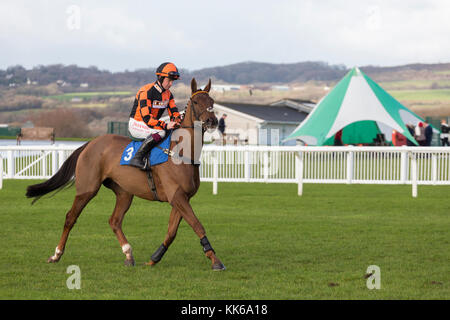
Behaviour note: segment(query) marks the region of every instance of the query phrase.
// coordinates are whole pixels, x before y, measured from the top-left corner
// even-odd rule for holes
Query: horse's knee
[[[71,209],[66,215],[65,223],[64,224],[64,228],[67,229],[71,229],[76,222],[78,215],[75,215]]]

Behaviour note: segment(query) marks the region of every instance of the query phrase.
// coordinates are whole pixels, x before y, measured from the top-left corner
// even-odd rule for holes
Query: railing
[[[254,182],[277,183],[298,183],[298,195],[303,195],[303,183],[387,184],[411,184],[413,197],[417,196],[417,185],[450,185],[450,148],[442,147],[304,147],[258,146],[217,146],[205,145],[202,151],[200,171],[201,180],[213,182],[213,193],[218,194],[218,182]],[[0,148],[0,189],[3,178],[12,179],[44,179],[53,176],[68,157],[78,146],[8,146]]]
[[[46,145],[44,146],[0,146],[0,182],[2,178],[11,179],[45,179],[50,177],[56,173],[71,153],[80,146],[60,146]]]
[[[201,180],[213,182],[213,193],[217,194],[218,182],[255,182],[278,183],[298,183],[298,196],[303,194],[303,183],[335,183],[358,184],[412,184],[412,196],[417,197],[417,185],[450,185],[450,148],[440,147],[303,147],[251,146],[208,146],[202,150]]]

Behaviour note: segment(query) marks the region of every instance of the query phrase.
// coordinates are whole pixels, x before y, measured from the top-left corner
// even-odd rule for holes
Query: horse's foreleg
[[[118,240],[123,252],[126,256],[125,265],[130,266],[135,266],[135,261],[132,253],[132,249],[122,230],[122,222],[125,215],[131,204],[134,196],[126,192],[118,185],[114,183],[107,186],[112,189],[116,195],[116,204],[113,213],[109,219],[109,223]]]
[[[178,228],[182,218],[181,214],[174,208],[172,208],[171,213],[169,218],[168,231],[164,240],[160,247],[155,251],[151,258],[150,262],[145,264],[152,266],[160,261],[170,245],[173,241],[175,239]]]
[[[206,236],[206,232],[204,228],[196,216],[189,202],[187,195],[180,189],[178,189],[173,198],[171,202],[173,208],[177,210],[186,221],[192,228],[199,238],[205,254],[212,262],[212,270],[224,270],[225,267],[215,254],[215,252],[213,249]]]
[[[50,263],[58,262],[64,252],[65,247],[69,234],[80,214],[83,209],[90,200],[96,195],[97,191],[87,192],[76,196],[73,203],[72,208],[67,212],[65,222],[62,235],[60,240],[55,250],[55,254],[46,261]]]

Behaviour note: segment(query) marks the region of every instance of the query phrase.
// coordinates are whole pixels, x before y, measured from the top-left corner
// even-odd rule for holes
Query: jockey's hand
[[[174,121],[170,121],[167,126],[167,128],[168,130],[177,128],[181,125],[179,123]]]

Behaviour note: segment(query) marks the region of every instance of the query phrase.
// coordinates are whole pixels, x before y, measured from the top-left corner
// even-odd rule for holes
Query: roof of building
[[[291,107],[298,110],[299,111],[307,112],[308,113],[312,111],[316,104],[315,102],[309,100],[293,99],[282,99],[271,103],[271,105],[278,106],[284,106]]]
[[[263,120],[267,122],[276,122],[295,123],[299,123],[304,120],[308,113],[301,111],[299,111],[293,108],[285,106],[275,106],[271,105],[251,104],[242,103],[220,102],[215,102],[218,104],[242,113],[244,113]]]

